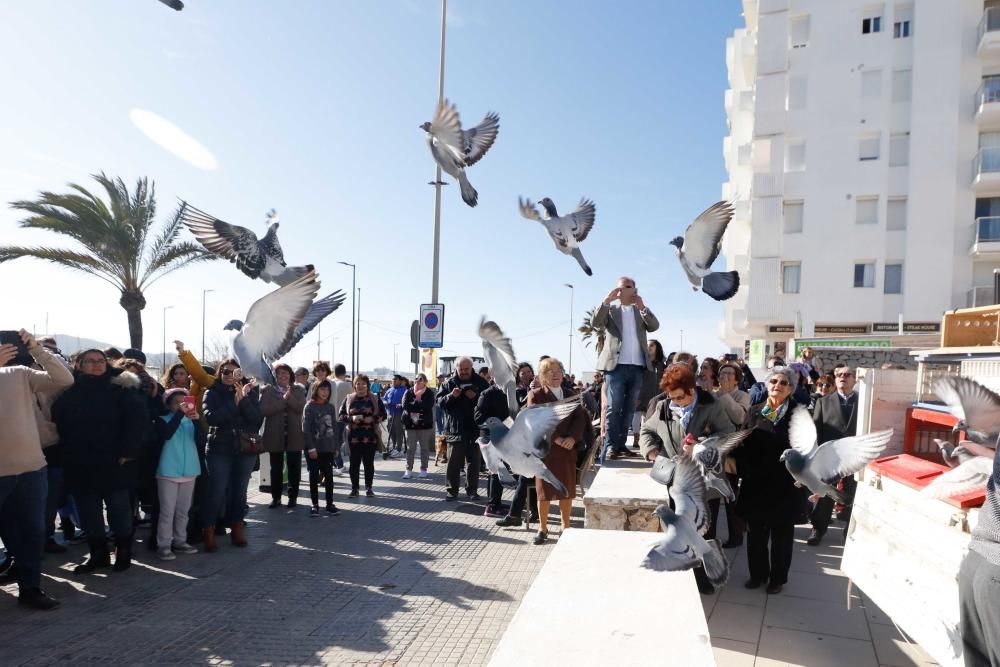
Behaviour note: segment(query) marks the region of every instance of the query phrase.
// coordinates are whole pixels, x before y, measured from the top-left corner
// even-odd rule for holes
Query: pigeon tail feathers
[[[706,576],[709,581],[714,587],[719,588],[725,584],[729,575],[729,563],[717,539],[707,540],[710,550],[704,554],[703,563]]]
[[[582,254],[582,253],[579,247],[573,249],[571,254],[577,261],[583,270],[588,276],[592,276],[593,274],[592,270],[587,263]]]
[[[478,200],[478,193],[469,181],[464,171],[461,171],[458,178],[461,190],[461,195],[464,202],[471,207],[477,206]]]
[[[734,296],[738,291],[740,284],[739,274],[736,270],[725,272],[714,272],[707,275],[703,278],[701,290],[717,301],[724,301]]]

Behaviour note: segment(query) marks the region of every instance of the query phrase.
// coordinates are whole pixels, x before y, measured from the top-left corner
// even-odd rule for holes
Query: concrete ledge
[[[615,461],[602,466],[594,478],[583,499],[585,511],[584,528],[607,530],[656,532],[660,530],[659,522],[654,512],[656,506],[668,501],[667,488],[649,477],[650,463],[636,461]]]
[[[640,563],[657,538],[650,534],[570,529],[563,534],[528,591],[489,662],[492,667],[571,665],[688,667],[715,666],[715,662],[701,601],[692,572],[655,572],[641,568]]]

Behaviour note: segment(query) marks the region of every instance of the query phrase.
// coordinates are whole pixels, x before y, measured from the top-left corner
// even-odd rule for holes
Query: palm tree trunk
[[[137,290],[123,291],[119,304],[126,310],[128,322],[130,341],[131,347],[138,350],[142,350],[143,336],[143,329],[141,317],[141,312],[146,305],[146,300],[142,292]]]

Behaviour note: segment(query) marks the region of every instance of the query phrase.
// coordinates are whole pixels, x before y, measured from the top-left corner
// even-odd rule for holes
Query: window
[[[782,263],[782,293],[787,294],[798,294],[800,290],[801,263]]]
[[[803,221],[804,203],[801,201],[785,201],[783,204],[783,233],[801,233],[803,228]]]
[[[790,139],[786,142],[785,165],[785,172],[801,172],[805,170],[805,154],[806,148],[804,140],[796,139]]]
[[[900,21],[895,21],[893,28],[893,37],[897,39],[909,37],[911,33],[910,20],[904,20]]]
[[[895,134],[890,137],[889,152],[889,166],[904,166],[908,165],[909,149],[909,133],[902,133],[900,134]]]
[[[789,32],[790,38],[790,48],[803,48],[807,46],[809,38],[809,15],[793,17],[790,22],[790,28]]]
[[[865,34],[877,33],[881,32],[881,16],[873,16],[862,19],[862,33]]]
[[[854,287],[859,288],[870,288],[874,287],[874,276],[875,266],[874,262],[867,262],[863,263],[855,263],[854,268]]]
[[[907,200],[905,197],[897,197],[888,199],[887,208],[887,215],[886,226],[887,230],[892,231],[904,230],[906,226]]]
[[[806,107],[807,85],[807,78],[803,76],[797,77],[790,77],[788,84],[787,109],[792,110],[804,109]]]
[[[738,146],[737,161],[738,166],[750,166],[752,145],[749,143]]]
[[[880,146],[880,133],[863,135],[860,139],[859,144],[859,160],[864,161],[876,160],[879,158]]]
[[[876,195],[875,197],[856,197],[856,224],[878,224],[878,207],[879,199]]]
[[[912,32],[913,8],[912,4],[900,4],[895,6],[894,10],[893,37],[896,39],[907,38],[911,36]]]
[[[861,94],[862,98],[868,98],[872,99],[881,97],[882,79],[882,71],[878,69],[866,70],[861,73]]]
[[[892,87],[892,102],[908,102],[911,98],[911,88],[912,70],[897,70],[893,72]]]
[[[884,271],[884,294],[902,294],[902,269],[903,267],[901,263],[886,263]]]

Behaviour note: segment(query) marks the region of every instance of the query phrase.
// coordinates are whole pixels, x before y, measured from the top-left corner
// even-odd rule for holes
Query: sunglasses
[[[788,386],[790,385],[789,381],[785,380],[772,379],[767,383],[773,386],[776,385],[783,386]]]
[[[830,387],[831,385],[828,383],[820,383],[816,385],[816,387],[821,389]]]
[[[856,375],[853,373],[840,373],[835,375],[835,377],[839,379],[851,377],[853,377]]]
[[[232,369],[224,369],[220,371],[220,375],[224,377],[232,376],[233,375],[235,371]]]

